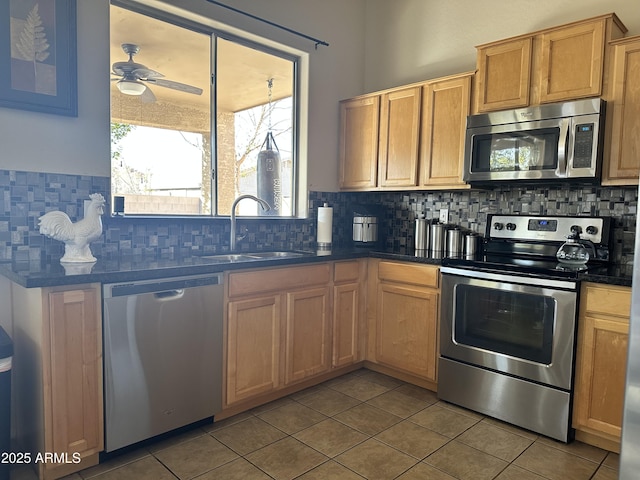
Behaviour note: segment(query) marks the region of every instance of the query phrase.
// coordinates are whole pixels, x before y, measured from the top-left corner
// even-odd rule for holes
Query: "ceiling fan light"
[[[117,87],[122,94],[138,96],[143,94],[147,87],[142,83],[138,81],[132,80],[124,80],[124,79],[117,82]]]

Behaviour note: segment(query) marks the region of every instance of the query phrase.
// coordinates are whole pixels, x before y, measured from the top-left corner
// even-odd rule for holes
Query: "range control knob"
[[[598,233],[598,231],[597,227],[591,225],[586,227],[586,233],[590,235],[594,235]]]
[[[498,222],[495,222],[493,226],[495,230],[501,230],[505,227],[504,226],[502,223]]]
[[[510,231],[512,231],[516,229],[516,224],[512,223],[507,223],[506,225],[506,229]]]

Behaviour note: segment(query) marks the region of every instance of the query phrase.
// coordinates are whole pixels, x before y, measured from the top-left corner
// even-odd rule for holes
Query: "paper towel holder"
[[[323,206],[318,208],[317,231],[316,245],[318,250],[330,250],[332,247],[332,232],[333,208],[329,206],[327,202],[324,202]]]

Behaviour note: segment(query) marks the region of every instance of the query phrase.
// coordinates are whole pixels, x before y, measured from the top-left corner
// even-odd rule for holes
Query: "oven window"
[[[455,306],[454,335],[457,343],[480,348],[528,360],[547,365],[551,363],[554,319],[556,307],[554,298],[545,296],[467,285],[457,285],[455,293]]]
[[[542,129],[517,132],[476,135],[474,139],[474,145],[473,172],[503,172],[549,170],[556,170],[558,161],[557,152],[559,133],[559,128]]]

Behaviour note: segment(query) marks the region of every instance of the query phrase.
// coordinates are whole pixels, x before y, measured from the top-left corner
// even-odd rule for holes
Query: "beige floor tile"
[[[374,439],[370,439],[339,456],[335,460],[350,469],[370,480],[387,480],[394,479],[417,463],[415,459]]]
[[[444,436],[409,421],[403,421],[382,432],[374,438],[386,444],[418,459],[423,459],[451,440]]]
[[[142,448],[112,458],[98,465],[85,469],[80,472],[82,478],[87,479],[94,477],[123,466],[137,461],[149,456],[150,456],[149,452],[146,449]]]
[[[592,478],[592,480],[618,480],[618,471],[604,466],[601,466],[596,473]]]
[[[431,391],[414,385],[408,384],[404,384],[394,390],[397,392],[399,392],[422,401],[429,405],[434,404],[438,402],[437,394]]]
[[[468,446],[455,440],[453,440],[426,458],[425,462],[461,480],[489,480],[493,478],[506,468],[509,463]]]
[[[261,413],[258,417],[286,433],[291,434],[295,433],[319,422],[327,418],[326,416],[317,411],[296,402],[292,402],[271,410]]]
[[[418,464],[397,478],[397,480],[456,480],[455,478],[439,470],[432,466],[423,462]]]
[[[491,425],[481,421],[457,437],[456,440],[484,452],[492,455],[508,462],[512,462],[516,458],[527,448],[534,442],[534,441],[497,427]]]
[[[574,441],[568,444],[554,440],[540,435],[538,442],[552,447],[597,463],[601,463],[607,455],[608,451],[578,441]]]
[[[527,430],[521,428],[494,418],[488,417],[482,418],[482,422],[502,429],[521,436],[534,441],[540,437],[537,433]]]
[[[187,441],[189,441],[208,434],[202,429],[200,428],[196,428],[191,430],[171,436],[165,439],[160,440],[150,444],[147,447],[150,453],[154,454],[159,451]]]
[[[391,388],[373,382],[359,376],[354,377],[331,386],[331,388],[342,393],[362,401],[366,401],[390,390]]]
[[[287,437],[275,443],[261,449],[246,456],[247,460],[277,480],[289,480],[309,471],[328,460],[327,457],[291,437]]]
[[[343,466],[333,461],[328,461],[299,477],[297,480],[361,480],[364,478]]]
[[[372,382],[391,389],[395,388],[404,384],[402,381],[381,373],[368,370],[364,370],[358,377]]]
[[[270,476],[263,472],[243,458],[239,458],[195,478],[198,480],[271,480]]]
[[[203,427],[203,430],[208,433],[221,429],[242,421],[246,419],[255,416],[250,412],[245,412],[238,414],[220,421],[216,421],[212,424],[208,426]]]
[[[176,477],[163,465],[155,458],[151,456],[147,456],[141,459],[112,470],[105,472],[94,478],[97,480],[129,480],[133,479],[140,480],[175,480]]]
[[[409,420],[420,425],[450,438],[454,438],[480,421],[473,418],[456,412],[451,409],[445,408],[435,404],[417,413],[409,418]]]
[[[232,425],[226,428],[214,431],[210,434],[215,438],[228,447],[240,455],[245,455],[268,445],[285,437],[285,433],[257,417],[252,416],[243,421]]]
[[[254,415],[259,415],[266,412],[289,404],[296,403],[292,398],[288,397],[285,397],[278,399],[263,405],[256,407],[249,412]]]
[[[208,435],[203,436],[178,444],[155,453],[155,457],[159,460],[177,476],[181,479],[190,479],[231,461],[239,457],[238,455],[214,438]]]
[[[373,436],[401,421],[402,418],[369,405],[365,404],[361,404],[332,417],[335,419],[367,435]]]
[[[430,404],[424,401],[405,394],[397,390],[393,390],[382,394],[367,401],[368,404],[386,411],[403,418],[406,418],[429,406]]]
[[[585,459],[550,446],[538,440],[531,445],[525,452],[514,461],[514,464],[532,472],[536,473],[551,480],[583,480],[590,479],[597,468],[598,464]]]
[[[327,419],[293,435],[297,439],[302,442],[329,457],[334,457],[364,441],[369,437],[343,424],[332,419]]]
[[[442,401],[438,401],[436,405],[440,407],[448,409],[453,411],[459,414],[464,415],[479,421],[485,418],[484,415],[478,413],[473,411],[453,404],[448,402]]]
[[[497,476],[495,480],[546,480],[545,478],[532,472],[530,472],[512,464]]]
[[[74,473],[60,478],[60,480],[82,480],[82,478],[79,473]]]
[[[327,416],[332,416],[361,403],[359,400],[332,389],[324,388],[312,392],[305,396],[298,398],[298,402],[308,407],[318,411]]]
[[[619,470],[619,464],[620,458],[619,454],[613,452],[609,452],[602,463],[605,466],[612,469]]]
[[[323,390],[329,390],[325,383],[321,383],[323,384],[316,385],[294,393],[288,397],[296,401],[309,395]]]

